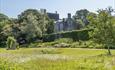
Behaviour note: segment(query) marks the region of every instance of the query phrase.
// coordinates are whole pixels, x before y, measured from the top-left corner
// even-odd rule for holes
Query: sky
[[[56,10],[60,15],[60,18],[64,18],[67,17],[67,13],[71,13],[73,16],[77,10],[84,9],[88,9],[90,11],[95,12],[99,9],[100,9],[104,8],[103,9],[109,6],[112,6],[115,10],[115,6],[114,4],[115,0],[0,0],[0,12],[10,17],[16,18],[17,16],[18,15],[25,10],[30,8],[34,9],[38,9],[38,10],[42,8],[45,9],[47,9],[47,12],[50,12],[55,13]]]

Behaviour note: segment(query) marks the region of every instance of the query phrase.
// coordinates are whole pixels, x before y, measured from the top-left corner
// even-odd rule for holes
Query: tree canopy
[[[47,29],[50,30],[55,30],[53,28],[51,29],[49,28],[53,27],[53,23],[55,22],[51,21],[52,20],[48,18],[47,14],[43,14],[38,11],[39,10],[33,9],[28,9],[26,10],[19,15],[18,16],[18,22],[16,23],[19,23],[15,25],[18,25],[19,28],[18,28],[20,32],[18,33],[23,34],[20,36],[25,35],[26,40],[28,40],[28,41],[34,38],[39,37],[39,38],[42,37],[43,33],[44,35],[46,31],[47,33]],[[50,33],[53,31],[49,32]]]
[[[81,24],[86,25],[88,24],[87,17],[86,19],[87,16],[90,12],[86,9],[82,9],[77,11],[76,12],[73,18],[75,19],[73,20],[81,20],[82,21]]]
[[[109,54],[111,54],[109,49],[111,46],[111,49],[115,41],[115,25],[114,27],[115,23],[115,17],[110,14],[114,11],[111,11],[112,7],[110,10],[110,8],[108,9],[100,9],[98,10],[98,14],[97,15],[93,14],[90,14],[88,17],[90,24],[89,26],[92,28],[92,25],[94,30],[95,31],[90,32],[90,34],[89,34],[92,39],[96,42],[101,43],[106,47],[108,48]]]

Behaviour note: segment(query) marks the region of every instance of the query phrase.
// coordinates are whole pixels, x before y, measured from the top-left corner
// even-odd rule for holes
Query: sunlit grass
[[[112,56],[105,55],[107,54],[107,50],[103,49],[104,50],[96,49],[89,49],[73,48],[22,48],[18,50],[6,50],[2,48],[1,50],[0,48],[0,70],[115,70],[115,50],[111,50],[112,52]]]

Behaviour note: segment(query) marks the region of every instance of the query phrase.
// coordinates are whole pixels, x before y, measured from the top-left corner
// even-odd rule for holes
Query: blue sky
[[[25,10],[29,8],[38,9],[42,8],[47,9],[48,12],[53,12],[58,11],[58,14],[59,12],[61,18],[66,17],[67,17],[67,13],[72,13],[72,15],[75,14],[76,10],[83,9],[85,8],[89,10],[89,11],[93,11],[93,12],[97,10],[99,8],[105,8],[109,6],[113,6],[111,7],[115,8],[114,6],[115,6],[114,4],[115,0],[0,0],[0,12],[5,14],[9,16],[10,17],[18,17],[16,16]]]

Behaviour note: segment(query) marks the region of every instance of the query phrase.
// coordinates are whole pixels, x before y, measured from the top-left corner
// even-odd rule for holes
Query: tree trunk
[[[108,55],[111,55],[110,46],[108,46]]]

